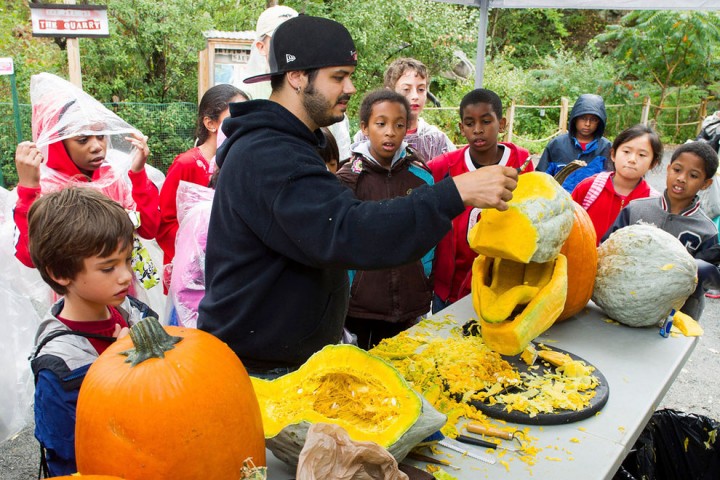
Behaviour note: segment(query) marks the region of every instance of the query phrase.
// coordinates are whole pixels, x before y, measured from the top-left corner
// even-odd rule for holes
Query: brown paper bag
[[[342,427],[334,424],[317,423],[310,426],[304,446],[300,454],[296,476],[296,480],[324,480],[328,479],[343,480],[373,480],[377,479],[398,480],[408,480],[407,475],[399,470],[397,462],[389,452],[379,445],[373,442],[354,442]]]

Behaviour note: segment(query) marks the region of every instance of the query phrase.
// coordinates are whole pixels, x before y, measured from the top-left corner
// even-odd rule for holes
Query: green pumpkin
[[[560,252],[574,225],[574,203],[568,193],[550,176],[540,171],[520,175],[517,187],[506,211],[491,209],[484,210],[478,222],[468,234],[470,247],[480,255],[474,261],[472,272],[472,295],[474,308],[479,318],[484,342],[495,351],[504,355],[516,355],[523,351],[531,341],[550,327],[563,311],[568,291],[567,260]]]
[[[697,267],[693,258],[676,237],[653,225],[638,224],[625,227],[614,232],[598,249],[598,267],[592,299],[611,318],[628,326],[639,327],[656,325],[670,314],[672,309],[679,309],[696,288],[697,280]]]
[[[332,423],[341,426],[354,441],[372,441],[385,448],[399,461],[423,439],[442,428],[447,420],[446,416],[436,411],[423,397],[413,390],[397,370],[381,359],[351,345],[329,345],[313,355],[296,371],[273,380],[252,378],[253,386],[260,405],[267,447],[281,460],[291,465],[296,465],[310,425],[316,423]]]

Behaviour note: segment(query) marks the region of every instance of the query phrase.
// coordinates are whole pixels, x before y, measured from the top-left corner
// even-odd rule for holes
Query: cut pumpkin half
[[[515,355],[521,353],[531,341],[550,327],[563,309],[567,295],[567,261],[565,255],[559,254],[556,259],[543,263],[521,263],[506,259],[494,258],[479,255],[473,264],[472,290],[479,293],[473,295],[474,308],[480,318],[483,340],[492,349],[503,355]]]

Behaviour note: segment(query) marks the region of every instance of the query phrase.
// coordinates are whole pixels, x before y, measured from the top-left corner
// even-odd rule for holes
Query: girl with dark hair
[[[157,241],[164,253],[164,266],[171,263],[175,253],[175,243],[178,227],[176,195],[180,181],[184,181],[207,186],[212,173],[211,163],[214,158],[218,144],[218,140],[224,139],[220,129],[222,122],[229,114],[229,103],[247,101],[247,95],[237,88],[228,84],[219,84],[206,91],[199,103],[196,134],[197,140],[195,147],[177,156],[168,170],[165,181],[160,193],[160,225],[157,237]],[[164,282],[167,287],[169,281],[169,274],[164,274]]]
[[[603,236],[613,223],[620,212],[631,200],[653,196],[661,196],[643,179],[647,171],[661,164],[663,147],[658,134],[648,126],[639,124],[622,131],[615,139],[609,152],[614,168],[613,172],[601,172],[580,182],[572,192],[572,198],[588,212],[596,231],[598,246]]]
[[[351,159],[341,167],[336,174],[342,183],[351,189],[359,200],[379,201],[406,196],[414,189],[434,183],[432,175],[427,166],[405,140],[411,109],[409,102],[403,95],[387,89],[369,92],[362,101],[359,114],[361,131],[367,140],[355,145]],[[433,289],[431,275],[434,247],[418,260],[398,267],[372,270],[353,269],[348,272],[350,280],[350,299],[344,326],[357,337],[358,346],[369,350],[383,339],[391,337],[412,326],[430,310]]]

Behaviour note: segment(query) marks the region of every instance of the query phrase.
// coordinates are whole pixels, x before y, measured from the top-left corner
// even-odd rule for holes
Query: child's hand
[[[125,327],[121,327],[119,324],[115,324],[115,329],[112,336],[115,338],[121,338],[129,334],[129,328]]]
[[[148,137],[136,132],[137,133],[132,133],[130,137],[124,137],[128,141],[136,148],[132,159],[130,168],[134,173],[138,173],[144,169],[148,157],[150,153],[147,143]]]
[[[18,175],[18,185],[29,188],[40,188],[40,166],[44,159],[40,151],[34,142],[26,141],[19,144],[16,149],[15,160],[16,168]]]

